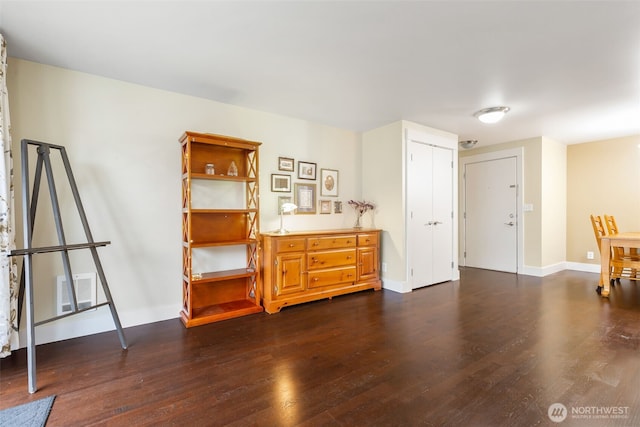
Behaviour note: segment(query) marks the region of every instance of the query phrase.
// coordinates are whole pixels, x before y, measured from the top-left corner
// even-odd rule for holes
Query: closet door
[[[432,284],[433,235],[432,218],[432,192],[433,188],[432,159],[432,150],[430,146],[409,140],[407,153],[408,157],[407,168],[407,239],[408,279],[413,289]]]
[[[432,283],[439,283],[452,280],[453,244],[453,190],[452,186],[453,180],[453,154],[452,150],[433,146],[432,167],[433,175],[432,206],[433,230],[432,251],[433,255],[432,268]]]
[[[412,289],[446,281],[452,280],[453,242],[453,187],[452,150],[433,146],[415,141],[409,141],[407,147],[407,223],[408,277]]]

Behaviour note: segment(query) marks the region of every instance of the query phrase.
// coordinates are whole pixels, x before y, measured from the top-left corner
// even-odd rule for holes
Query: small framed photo
[[[316,171],[317,167],[316,163],[305,162],[299,161],[298,164],[298,179],[316,180]]]
[[[320,214],[330,214],[331,212],[331,201],[329,200],[321,200],[320,203]]]
[[[334,213],[337,214],[341,214],[342,212],[342,201],[334,201]]]
[[[293,172],[294,170],[294,159],[292,158],[280,157],[278,159],[278,170],[283,171],[288,171]]]
[[[298,214],[316,214],[316,184],[295,183],[294,192],[294,203],[298,206],[297,211]]]
[[[320,181],[321,189],[321,196],[330,196],[338,197],[338,171],[329,169],[321,169],[321,177]]]
[[[291,192],[291,175],[275,174],[271,174],[271,192]]]
[[[280,215],[280,212],[281,214],[283,204],[292,202],[292,197],[290,196],[278,196],[278,209],[277,214]]]

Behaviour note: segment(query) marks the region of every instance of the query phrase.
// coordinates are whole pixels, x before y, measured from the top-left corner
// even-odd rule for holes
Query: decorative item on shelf
[[[214,164],[210,163],[207,163],[205,166],[205,173],[208,175],[214,175],[215,173],[215,168]]]
[[[294,211],[297,207],[298,206],[293,203],[283,203],[281,208],[280,211],[280,229],[278,230],[278,234],[286,234],[290,232],[284,228],[283,221],[283,217],[284,213],[289,213]]]
[[[375,207],[372,202],[362,201],[348,200],[348,204],[352,206],[356,211],[357,216],[356,223],[353,228],[362,228],[361,221],[362,216],[368,211],[374,209]]]
[[[236,164],[235,161],[232,161],[228,169],[227,174],[229,176],[238,176],[238,169]]]

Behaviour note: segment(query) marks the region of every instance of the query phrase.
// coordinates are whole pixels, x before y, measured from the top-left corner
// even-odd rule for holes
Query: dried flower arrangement
[[[375,205],[371,202],[363,201],[349,200],[348,203],[351,206],[356,210],[357,215],[357,219],[354,228],[361,228],[361,218],[366,212],[375,208]]]

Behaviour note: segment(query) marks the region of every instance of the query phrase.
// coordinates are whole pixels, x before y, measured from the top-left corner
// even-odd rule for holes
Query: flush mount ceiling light
[[[474,116],[478,118],[481,122],[490,124],[495,123],[501,120],[510,109],[509,107],[503,106],[498,107],[494,107],[483,109],[474,113]]]
[[[459,142],[459,146],[464,149],[468,149],[472,148],[477,144],[478,140],[464,140]]]

